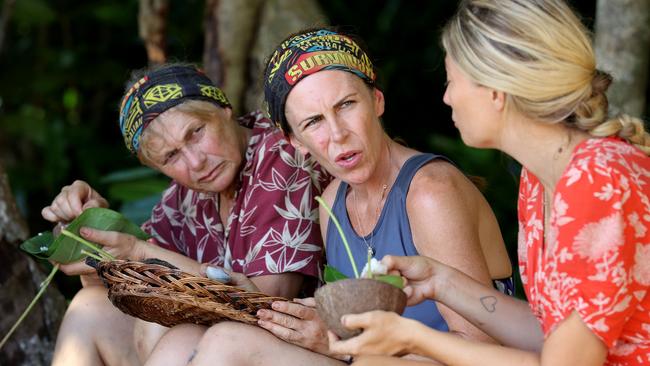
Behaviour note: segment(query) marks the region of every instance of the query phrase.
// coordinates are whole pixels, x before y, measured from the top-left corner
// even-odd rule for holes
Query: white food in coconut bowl
[[[370,270],[373,275],[386,275],[387,273],[387,266],[382,263],[375,258],[372,258],[370,262],[365,265],[362,271],[360,278],[365,278],[370,277],[367,275],[368,271],[368,264],[370,264]]]

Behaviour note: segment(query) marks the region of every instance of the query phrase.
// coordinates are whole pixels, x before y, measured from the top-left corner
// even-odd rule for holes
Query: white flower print
[[[624,243],[623,232],[623,223],[621,214],[618,212],[593,223],[586,224],[574,238],[573,247],[580,257],[587,258],[592,261],[597,261],[601,259],[610,252],[615,250]]]
[[[630,223],[634,229],[636,238],[641,238],[645,236],[647,230],[645,226],[641,220],[639,219],[639,215],[635,212],[627,216]]]
[[[621,194],[620,190],[614,188],[611,183],[607,183],[607,184],[602,187],[601,186],[601,191],[593,193],[595,194],[593,195],[601,200],[606,201],[607,201],[611,199],[614,195],[615,194]]]
[[[617,343],[614,347],[609,350],[610,353],[617,356],[623,356],[628,355],[633,353],[637,347],[637,345],[624,342],[617,342]]]
[[[606,323],[604,318],[600,318],[599,320],[594,323],[593,324],[593,328],[598,331],[601,332],[605,332],[609,331],[609,327]]]
[[[576,182],[581,179],[582,174],[582,170],[580,169],[574,168],[570,168],[567,173],[568,179],[566,183],[567,186],[570,186]]]
[[[632,271],[633,271],[634,277],[641,284],[646,286],[650,285],[650,245],[646,244],[646,245],[637,242],[636,246],[635,259],[635,264]]]

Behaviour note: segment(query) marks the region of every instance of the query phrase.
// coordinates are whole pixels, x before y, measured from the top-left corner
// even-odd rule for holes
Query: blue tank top
[[[348,183],[341,182],[336,195],[332,210],[340,222],[343,231],[347,239],[358,270],[361,271],[367,261],[367,247],[366,242],[372,245],[375,253],[375,258],[380,259],[386,255],[410,256],[419,255],[414,245],[406,208],[406,198],[412,179],[418,170],[425,164],[434,159],[448,159],[442,155],[424,154],[419,154],[408,159],[400,170],[395,182],[388,195],[375,228],[364,239],[356,233],[352,227],[346,208],[346,196],[348,189]],[[354,277],[354,272],[344,245],[334,224],[328,221],[326,248],[326,254],[327,262],[349,277]],[[448,325],[440,314],[434,301],[427,300],[419,304],[406,308],[403,316],[416,320],[432,328],[442,331],[449,331]]]

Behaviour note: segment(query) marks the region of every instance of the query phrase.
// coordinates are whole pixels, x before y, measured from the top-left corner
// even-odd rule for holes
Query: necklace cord
[[[374,256],[375,250],[372,244],[374,237],[374,233],[370,238],[370,243],[366,240],[366,236],[372,233],[372,231],[364,236],[365,230],[365,225],[362,224],[359,213],[359,206],[357,196],[355,190],[352,191],[354,203],[354,210],[357,221],[357,223],[362,234],[360,235],[367,248],[369,255]],[[381,211],[382,202],[385,198],[385,194],[388,188],[388,184],[383,184],[381,194],[375,210],[375,226],[378,221]]]

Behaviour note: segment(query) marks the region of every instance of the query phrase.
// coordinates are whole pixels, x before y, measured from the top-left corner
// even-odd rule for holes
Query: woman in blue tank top
[[[375,70],[366,53],[353,38],[325,29],[299,33],[283,42],[270,59],[265,76],[265,94],[272,120],[281,127],[293,145],[305,154],[309,154],[336,178],[325,190],[323,197],[340,221],[358,267],[362,268],[369,252],[379,260],[385,255],[426,255],[457,268],[479,281],[490,284],[492,279],[510,277],[511,268],[496,220],[486,201],[472,183],[444,157],[419,152],[396,143],[383,131],[380,118],[384,111],[384,96],[375,83]],[[489,338],[456,313],[430,300],[407,309],[404,315],[439,330],[449,330],[470,338],[485,340]],[[351,264],[338,233],[321,207],[321,229],[326,242],[327,262],[350,277],[354,276]]]
[[[510,277],[511,268],[496,220],[489,206],[474,185],[444,157],[421,153],[393,142],[383,130],[380,119],[384,110],[384,96],[375,84],[375,71],[366,53],[353,38],[325,29],[294,34],[281,43],[268,61],[265,76],[265,97],[272,120],[283,130],[289,141],[309,159],[315,158],[335,178],[322,195],[343,224],[357,267],[363,267],[369,252],[378,259],[386,255],[421,255],[430,257],[456,268],[484,284],[491,284],[492,279]],[[210,328],[199,344],[193,365],[211,364],[326,365],[339,364],[347,358],[329,351],[326,327],[316,313],[313,298],[284,302],[273,302],[273,310],[259,310],[259,325],[275,335],[256,327],[230,323],[218,324]],[[469,339],[491,341],[488,337],[456,313],[432,301],[408,308],[404,315],[439,330],[454,332]],[[321,207],[320,218],[321,229],[326,242],[327,261],[349,276],[353,276],[350,263],[336,232]],[[303,205],[294,211],[280,214],[301,215],[306,220],[315,220],[315,213],[303,210]],[[281,240],[290,240],[301,233],[281,233]],[[227,346],[245,343],[246,352]],[[288,181],[277,183],[298,186],[305,182]],[[305,204],[315,197],[303,196]],[[292,160],[291,165],[305,162]]]

